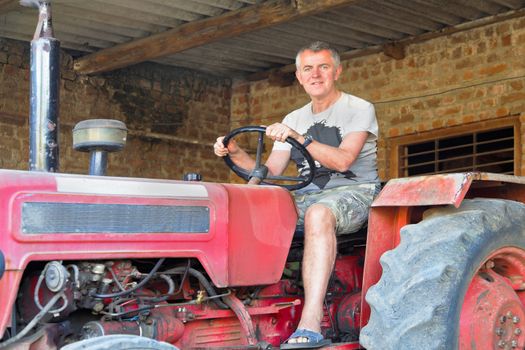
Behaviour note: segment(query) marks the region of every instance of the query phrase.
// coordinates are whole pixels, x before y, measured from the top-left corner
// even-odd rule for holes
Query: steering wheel
[[[316,169],[314,160],[305,147],[296,140],[290,137],[286,138],[286,142],[290,144],[300,152],[305,158],[311,169],[307,177],[299,176],[295,177],[289,176],[268,176],[268,169],[264,164],[260,164],[264,147],[264,140],[266,127],[258,126],[246,126],[235,129],[224,137],[223,143],[226,148],[230,140],[238,134],[255,132],[259,133],[256,153],[255,168],[251,171],[241,168],[234,164],[229,155],[224,156],[225,162],[231,170],[250,184],[259,184],[276,185],[291,190],[296,190],[305,187],[313,181]],[[299,182],[296,184],[281,184],[265,182],[267,180]]]

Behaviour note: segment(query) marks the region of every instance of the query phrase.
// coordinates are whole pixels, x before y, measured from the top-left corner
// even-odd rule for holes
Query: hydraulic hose
[[[163,274],[179,274],[183,273],[188,269],[189,274],[198,279],[198,280],[202,285],[206,291],[210,296],[216,296],[217,293],[211,284],[202,273],[197,270],[192,268],[182,267],[176,267],[165,271],[164,270]],[[218,299],[213,299],[219,308],[224,309],[229,309],[229,306],[225,304],[225,303]]]
[[[155,303],[167,300],[171,295],[174,295],[175,288],[175,284],[169,275],[161,274],[157,277],[159,277],[165,281],[168,285],[168,291],[163,295],[159,297],[144,297],[140,299],[145,300],[146,300],[151,303]]]

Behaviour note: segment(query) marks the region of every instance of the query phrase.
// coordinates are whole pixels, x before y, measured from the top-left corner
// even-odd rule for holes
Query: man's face
[[[339,77],[341,70],[340,66],[336,68],[332,57],[330,51],[326,50],[315,52],[307,50],[300,54],[300,66],[296,72],[296,77],[307,93],[312,98],[322,98],[328,96],[335,91],[336,91],[335,82]]]

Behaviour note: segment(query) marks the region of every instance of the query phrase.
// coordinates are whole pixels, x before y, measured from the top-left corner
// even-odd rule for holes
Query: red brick
[[[510,113],[509,109],[505,107],[501,107],[496,110],[496,115],[497,117],[501,117],[508,116]]]
[[[510,35],[506,35],[501,38],[502,46],[510,46],[512,43],[512,36]]]
[[[465,71],[463,74],[463,79],[465,80],[469,80],[473,79],[474,75],[474,72],[470,70],[469,71]]]
[[[424,123],[419,123],[417,126],[416,130],[419,132],[423,132],[429,130],[428,126]]]
[[[454,103],[456,100],[455,96],[451,95],[448,95],[442,98],[442,104],[444,105],[448,105]]]
[[[455,48],[452,52],[452,59],[459,59],[462,55],[462,47],[459,47]]]
[[[390,137],[395,137],[399,136],[400,132],[398,128],[391,128],[390,130],[389,128],[388,135]]]
[[[510,28],[509,24],[507,22],[503,22],[503,23],[498,24],[496,30],[499,35],[504,34],[508,32]]]
[[[501,63],[499,64],[487,67],[485,67],[479,70],[479,73],[483,75],[487,75],[489,76],[494,75],[500,73],[504,71],[508,68],[508,65],[505,63]]]
[[[459,124],[460,123],[459,120],[455,119],[447,119],[446,121],[446,125],[450,127],[451,126],[455,126]]]
[[[513,25],[513,29],[516,30],[522,29],[525,28],[525,18],[520,18],[520,19],[514,22]]]
[[[437,120],[432,121],[432,128],[435,129],[442,128],[444,124],[443,120],[439,119]]]
[[[510,84],[513,90],[522,90],[524,86],[524,85],[523,81],[512,81]]]
[[[483,105],[487,107],[492,107],[496,106],[496,102],[497,103],[495,98],[491,97],[492,98],[487,98],[482,101]]]
[[[403,134],[411,134],[415,132],[413,131],[415,131],[413,126],[411,125],[407,126],[405,126],[403,130]]]
[[[457,70],[458,69],[462,69],[470,67],[472,67],[474,64],[472,60],[472,58],[466,58],[457,62],[455,66]]]
[[[458,98],[460,100],[466,100],[471,98],[473,93],[472,92],[471,90],[467,90],[459,93]]]
[[[515,102],[521,102],[525,101],[525,92],[515,92],[517,93],[512,93],[501,97],[501,103],[504,104],[509,104]]]
[[[462,123],[465,124],[473,122],[475,120],[475,116],[473,115],[464,115],[462,118]]]
[[[438,107],[440,104],[441,106],[441,100],[438,98],[434,97],[427,100],[426,99],[426,104],[429,108]]]

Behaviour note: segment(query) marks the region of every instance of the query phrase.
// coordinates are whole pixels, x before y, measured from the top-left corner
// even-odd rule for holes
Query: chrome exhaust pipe
[[[24,0],[20,3],[25,6],[37,7],[39,11],[39,17],[37,27],[31,45],[30,70],[30,116],[29,127],[30,138],[29,171],[57,172],[59,168],[58,128],[59,106],[60,60],[60,42],[54,36],[52,25],[51,6],[50,1]]]

